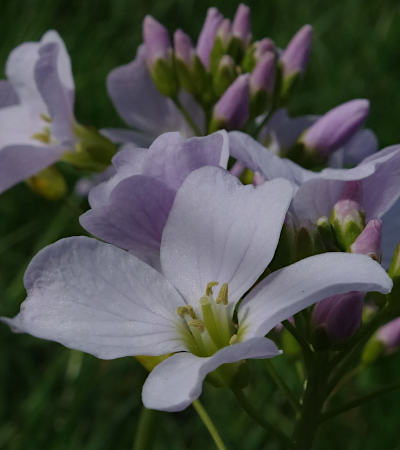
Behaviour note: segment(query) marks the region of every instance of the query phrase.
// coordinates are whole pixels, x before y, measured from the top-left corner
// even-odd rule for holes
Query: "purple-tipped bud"
[[[365,254],[378,261],[380,261],[382,252],[381,247],[382,221],[379,219],[374,219],[369,221],[364,229],[361,233],[356,239],[353,243],[350,248],[351,252],[354,253]]]
[[[329,297],[316,304],[313,310],[312,317],[313,325],[317,328],[323,330],[332,342],[340,342],[352,336],[361,325],[364,293],[352,291],[348,293]]]
[[[312,44],[312,27],[309,25],[304,25],[295,35],[289,43],[282,55],[281,60],[283,68],[283,74],[285,78],[293,75],[297,73],[304,73],[306,69]]]
[[[185,65],[189,67],[191,64],[194,53],[193,45],[189,36],[181,30],[179,29],[174,32],[174,47],[175,57],[185,63]]]
[[[271,39],[267,38],[265,38],[255,43],[254,56],[257,62],[265,53],[270,52],[275,52],[275,47],[274,43]]]
[[[384,348],[388,351],[395,350],[400,344],[400,316],[385,325],[379,329],[377,333],[376,338],[384,344]]]
[[[196,51],[200,59],[205,67],[209,69],[210,61],[210,54],[214,44],[215,37],[217,30],[223,19],[222,15],[217,9],[213,7],[208,9],[206,19],[202,29],[199,36],[197,44]]]
[[[239,76],[229,87],[214,107],[213,116],[213,122],[221,124],[227,129],[239,129],[243,127],[247,121],[249,116],[249,74],[245,74]],[[221,125],[220,126],[216,128],[221,128]]]
[[[216,34],[216,38],[219,38],[223,44],[224,47],[228,47],[227,46],[231,37],[231,23],[229,19],[224,19],[219,26]]]
[[[250,89],[251,95],[258,91],[264,91],[270,94],[274,91],[275,73],[275,57],[274,53],[270,52],[262,56],[255,68],[251,74],[250,81]]]
[[[171,44],[169,34],[166,28],[157,21],[151,16],[147,15],[144,20],[143,25],[143,40],[146,47],[146,61],[150,70],[153,67],[154,63],[159,59],[169,60],[171,55]]]
[[[305,148],[325,158],[331,153],[347,142],[361,127],[368,115],[369,111],[369,101],[362,99],[357,99],[345,103],[334,108],[324,115],[305,131],[299,141],[304,144]]]
[[[254,174],[253,178],[253,182],[252,182],[254,186],[257,186],[262,184],[265,183],[266,179],[265,178],[259,171],[255,171]]]
[[[247,45],[251,39],[251,35],[250,12],[250,8],[244,4],[240,4],[236,12],[232,25],[232,35],[238,38],[242,41],[244,45]]]

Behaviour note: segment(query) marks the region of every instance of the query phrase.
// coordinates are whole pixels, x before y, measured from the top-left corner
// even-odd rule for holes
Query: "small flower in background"
[[[162,355],[174,353],[154,368],[145,382],[142,397],[146,408],[174,411],[183,410],[201,394],[203,380],[207,374],[227,384],[232,384],[238,365],[229,366],[229,371],[218,371],[219,366],[254,358],[269,358],[280,354],[274,344],[264,336],[277,324],[328,295],[337,295],[355,289],[389,292],[392,281],[377,263],[364,255],[333,253],[313,256],[274,273],[264,279],[240,303],[235,321],[235,305],[257,280],[273,257],[292,192],[291,184],[284,180],[272,180],[257,187],[241,185],[238,179],[219,167],[205,167],[190,173],[179,189],[162,234],[161,247],[161,272],[156,271],[128,252],[86,237],[75,237],[62,240],[42,250],[31,263],[24,277],[28,298],[15,319],[1,318],[18,332],[24,332],[108,359],[134,355]],[[212,291],[219,288],[215,299]]]

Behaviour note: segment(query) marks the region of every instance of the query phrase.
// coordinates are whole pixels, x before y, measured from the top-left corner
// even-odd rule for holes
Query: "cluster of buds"
[[[269,111],[287,97],[294,83],[305,71],[311,47],[312,29],[309,25],[304,26],[294,37],[283,52],[279,52],[271,39],[265,38],[258,41],[252,41],[250,18],[250,8],[240,3],[232,22],[224,17],[216,8],[210,8],[195,47],[189,36],[181,30],[175,31],[172,44],[168,31],[152,17],[146,16],[143,26],[143,37],[146,49],[146,60],[148,69],[155,85],[163,95],[176,99],[181,88],[190,93],[203,108],[208,118],[208,132],[222,128],[231,129],[243,128],[249,121]]]

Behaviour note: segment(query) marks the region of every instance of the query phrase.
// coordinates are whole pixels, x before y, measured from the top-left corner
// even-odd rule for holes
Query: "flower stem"
[[[299,413],[301,409],[300,405],[294,394],[276,370],[271,360],[265,358],[264,363],[269,374],[279,389],[284,393],[293,409],[295,413]]]
[[[290,439],[280,430],[263,418],[261,414],[257,411],[256,411],[251,403],[246,397],[242,391],[238,389],[232,389],[233,392],[241,406],[251,418],[268,432],[276,437],[283,444],[285,449],[293,448],[293,445]]]
[[[298,331],[296,327],[288,320],[286,320],[282,322],[282,323],[287,330],[289,331],[296,340],[301,347],[303,351],[304,360],[305,360],[307,366],[312,356],[312,351],[308,343]]]
[[[196,136],[201,136],[202,134],[200,130],[195,123],[191,117],[186,109],[177,97],[173,97],[172,100],[185,119],[186,121],[192,129]]]
[[[155,437],[154,427],[158,413],[158,411],[146,409],[147,408],[143,407],[139,419],[139,421],[134,441],[133,450],[150,450],[153,446],[154,441]]]
[[[192,404],[194,408],[198,414],[203,423],[209,432],[218,450],[226,450],[226,447],[223,442],[216,428],[208,414],[203,406],[199,400],[194,400]]]
[[[391,384],[376,390],[366,395],[344,405],[338,408],[333,409],[323,414],[320,419],[320,423],[330,419],[338,415],[348,411],[370,401],[380,396],[398,389],[400,389],[400,382],[398,381]]]

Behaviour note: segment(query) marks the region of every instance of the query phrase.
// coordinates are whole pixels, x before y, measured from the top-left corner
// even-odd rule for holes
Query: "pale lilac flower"
[[[79,218],[83,227],[96,236],[108,242],[130,251],[158,268],[161,235],[177,191],[187,175],[194,170],[207,165],[226,168],[229,158],[227,132],[221,131],[208,136],[192,138],[186,140],[178,133],[167,133],[156,139],[148,149],[133,148],[128,145],[116,155],[112,161],[117,174],[106,182],[92,189],[89,195],[90,210]]]
[[[289,77],[297,73],[304,73],[307,67],[312,41],[312,27],[309,25],[304,25],[294,36],[282,54],[280,60],[282,64],[284,77]]]
[[[152,80],[146,65],[146,55],[147,51],[143,45],[138,48],[135,59],[128,64],[116,68],[108,75],[107,82],[108,92],[119,114],[127,124],[139,131],[120,129],[106,129],[101,132],[115,142],[122,143],[134,143],[140,146],[148,146],[156,137],[165,132],[172,131],[178,131],[185,137],[193,136],[194,132],[171,99],[164,96],[159,92]],[[182,91],[180,95],[180,100],[200,130],[205,131],[205,119],[202,110],[189,93]]]
[[[0,94],[0,192],[33,175],[58,160],[64,152],[72,149],[76,141],[73,131],[74,121],[73,111],[74,95],[74,86],[69,57],[64,44],[57,32],[48,30],[39,42],[27,42],[15,48],[9,56],[6,66],[6,74],[8,81],[1,81]]]
[[[257,187],[241,185],[237,179],[221,168],[207,167],[193,172],[185,180],[178,192],[162,236],[161,251],[161,274],[128,252],[86,237],[75,237],[62,240],[42,250],[30,264],[24,279],[28,295],[19,314],[13,319],[2,319],[17,331],[59,342],[66,346],[87,352],[104,359],[135,355],[161,355],[175,353],[153,369],[144,384],[142,397],[146,408],[170,411],[182,410],[200,396],[204,377],[221,365],[253,358],[268,358],[280,354],[274,344],[264,337],[276,324],[325,297],[352,290],[389,292],[392,281],[376,262],[366,256],[340,253],[318,255],[301,261],[274,273],[263,280],[240,304],[237,312],[238,326],[232,321],[235,305],[261,275],[273,256],[292,193],[290,185],[286,180],[274,180]],[[215,300],[211,289],[218,283],[219,294]]]
[[[354,334],[361,324],[362,316],[364,293],[352,291],[347,293],[334,296],[325,299],[320,302],[314,307],[312,315],[313,325],[324,330],[330,340],[334,342],[340,342],[346,340]]]

